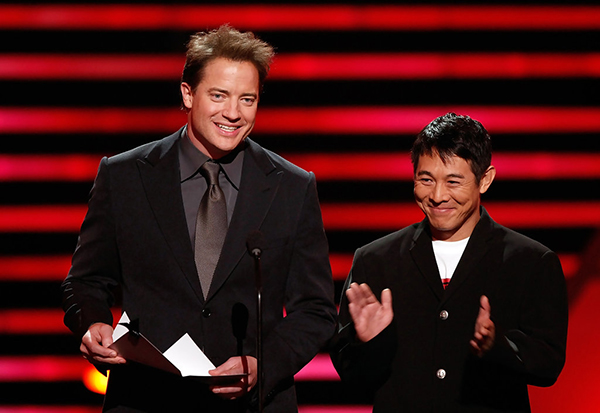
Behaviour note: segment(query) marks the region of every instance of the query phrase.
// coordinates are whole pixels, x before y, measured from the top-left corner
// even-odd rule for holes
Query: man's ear
[[[193,96],[193,91],[189,84],[185,82],[182,82],[180,86],[181,93],[182,97],[182,101],[184,106],[188,110],[192,108]]]
[[[479,186],[479,190],[480,194],[482,194],[486,192],[492,183],[496,175],[496,170],[494,166],[490,165],[483,175],[480,181]]]

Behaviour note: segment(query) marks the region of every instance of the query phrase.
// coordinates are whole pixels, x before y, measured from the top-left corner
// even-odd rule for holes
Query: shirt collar
[[[179,149],[180,171],[181,182],[187,181],[199,174],[199,168],[210,158],[195,147],[188,136],[187,131],[187,127],[185,127],[181,136]],[[240,185],[244,154],[247,144],[243,142],[235,150],[218,161],[225,176],[230,183],[238,190]]]

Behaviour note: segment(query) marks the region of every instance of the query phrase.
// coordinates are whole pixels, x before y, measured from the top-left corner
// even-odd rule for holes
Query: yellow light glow
[[[83,378],[83,382],[87,389],[93,392],[101,394],[105,394],[107,385],[108,377],[109,372],[107,372],[107,376],[105,376],[92,366],[89,366],[84,372]]]

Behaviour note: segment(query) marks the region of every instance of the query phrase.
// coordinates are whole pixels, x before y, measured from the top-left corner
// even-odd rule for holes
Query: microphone
[[[262,233],[258,229],[249,234],[246,244],[248,251],[253,257],[258,258],[262,254],[262,250],[264,247],[264,237]]]
[[[262,284],[261,265],[260,260],[263,248],[265,243],[263,234],[258,229],[248,235],[246,244],[249,253],[254,259],[255,284],[257,301],[256,304],[257,328],[256,334],[257,368],[258,412],[262,413],[264,408],[264,384],[262,338],[262,323],[263,325],[262,314],[263,309],[262,300]]]

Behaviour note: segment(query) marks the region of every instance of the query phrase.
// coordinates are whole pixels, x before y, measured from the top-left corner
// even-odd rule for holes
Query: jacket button
[[[439,315],[439,318],[442,320],[447,320],[449,315],[448,311],[444,310],[442,310]]]
[[[209,308],[206,308],[202,310],[202,315],[205,317],[203,318],[207,318],[211,316],[211,312]]]
[[[446,371],[443,369],[439,369],[438,371],[437,369],[436,375],[438,379],[444,379],[446,376]]]

